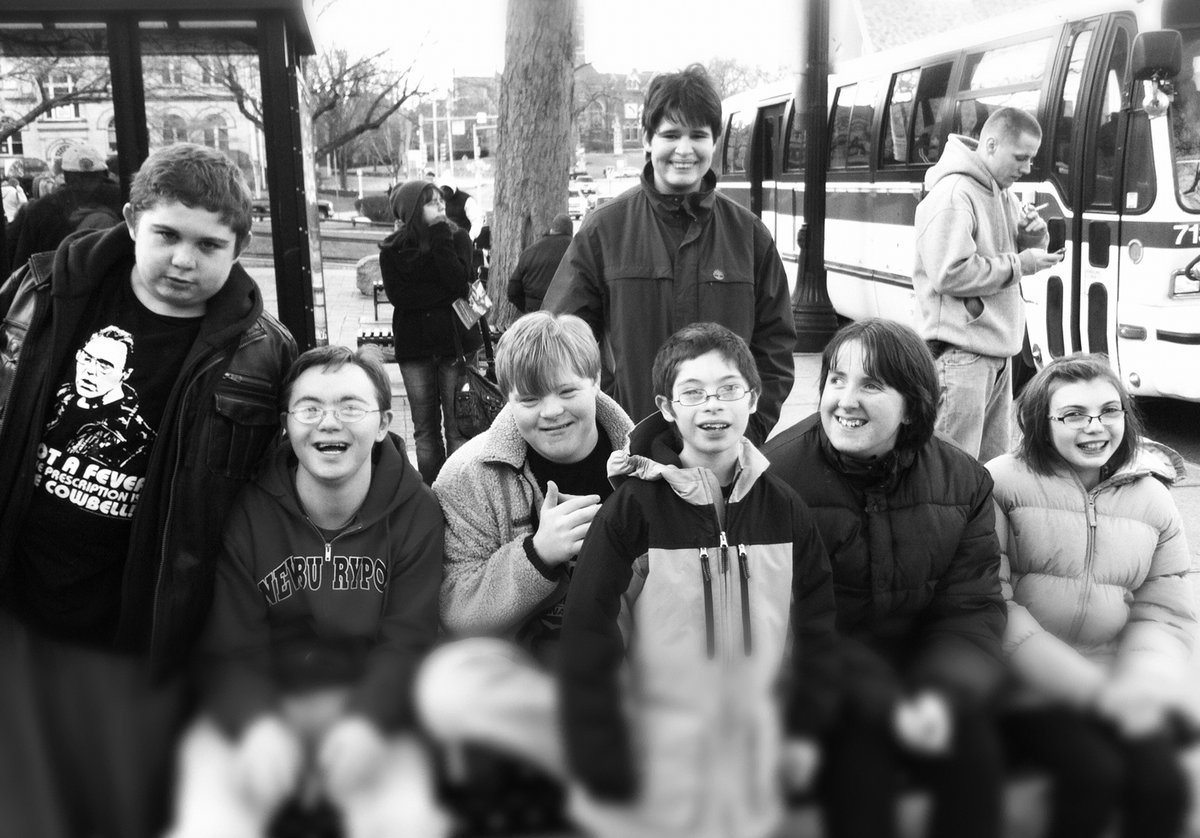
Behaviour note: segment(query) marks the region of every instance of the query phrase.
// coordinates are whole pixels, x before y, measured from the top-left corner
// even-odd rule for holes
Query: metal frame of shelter
[[[306,91],[300,65],[301,56],[314,54],[309,0],[4,0],[0,7],[0,39],[8,32],[52,34],[76,26],[103,27],[110,72],[119,175],[125,197],[134,174],[150,150],[142,56],[153,51],[155,39],[184,45],[202,43],[239,54],[257,56],[261,79],[262,121],[267,165],[265,173],[271,204],[273,249],[279,316],[303,349],[328,342],[317,218],[315,164]]]

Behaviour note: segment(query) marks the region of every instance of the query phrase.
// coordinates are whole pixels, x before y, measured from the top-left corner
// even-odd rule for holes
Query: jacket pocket
[[[717,322],[748,339],[755,327],[755,285],[752,275],[720,267],[702,267],[699,271],[699,300],[698,307],[700,320]]]
[[[213,414],[208,418],[211,427],[206,454],[208,468],[218,475],[242,480],[248,479],[279,429],[279,411],[275,389],[267,380],[226,374],[214,392]]]

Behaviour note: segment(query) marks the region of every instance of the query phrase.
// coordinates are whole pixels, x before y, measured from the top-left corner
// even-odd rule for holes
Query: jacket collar
[[[390,433],[372,449],[372,478],[367,494],[353,522],[354,527],[370,526],[404,504],[423,489],[423,484],[404,452],[405,446],[400,438]],[[284,439],[273,451],[258,481],[261,488],[292,514],[301,517],[307,517],[301,505],[295,485],[296,458],[288,441]]]
[[[655,213],[669,219],[683,214],[694,220],[706,218],[711,212],[716,199],[716,190],[717,176],[711,169],[702,176],[701,187],[698,191],[681,195],[666,195],[657,191],[654,185],[654,176],[652,164],[647,162],[643,169],[641,179],[641,188],[648,198]]]
[[[520,433],[510,404],[506,403],[488,430],[480,456],[483,461],[503,463],[520,470],[525,464],[528,453],[528,444]],[[600,391],[597,396],[596,416],[601,428],[608,436],[613,449],[618,450],[624,447],[633,424],[623,409],[610,397]]]
[[[680,498],[693,505],[705,505],[721,502],[720,486],[715,474],[710,469],[699,467],[684,468],[680,460],[680,445],[672,425],[659,413],[654,413],[637,424],[629,438],[629,460],[634,469],[630,475],[609,475],[614,488],[631,477],[649,481],[664,480]],[[751,487],[766,471],[770,464],[766,457],[748,440],[743,437],[740,441],[733,488],[730,497],[731,502],[741,501],[749,492]]]

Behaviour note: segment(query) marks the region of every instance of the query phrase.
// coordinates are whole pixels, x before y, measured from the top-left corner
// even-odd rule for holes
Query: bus
[[[1035,115],[1043,129],[1043,142],[1029,175],[1011,188],[1048,220],[1052,249],[1066,248],[1058,266],[1021,279],[1027,317],[1024,363],[1034,367],[1075,351],[1105,352],[1134,395],[1200,399],[1200,242],[1200,3],[1192,0],[1089,0],[1006,16],[966,30],[845,63],[829,79],[825,249],[828,295],[839,318],[882,316],[914,323],[914,213],[923,193],[923,180],[951,132],[977,138],[984,119],[998,106],[1017,106]],[[714,158],[722,190],[757,214],[772,231],[793,285],[801,266],[798,239],[803,219],[804,124],[792,89],[780,87],[733,96],[724,103],[722,140]]]

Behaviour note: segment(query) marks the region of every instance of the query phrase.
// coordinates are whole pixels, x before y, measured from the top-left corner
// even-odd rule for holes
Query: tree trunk
[[[519,314],[506,300],[505,287],[522,250],[546,232],[554,215],[566,211],[568,174],[573,154],[570,139],[573,80],[573,34],[576,0],[508,0],[504,69],[500,91],[496,170],[489,293],[497,303],[492,320],[505,327]]]

